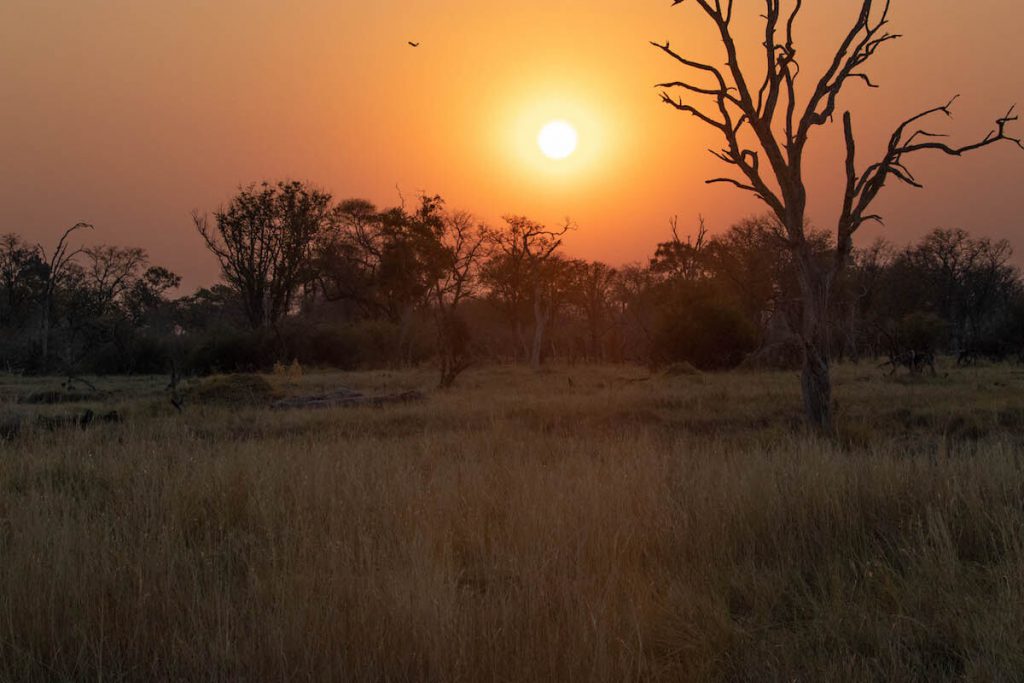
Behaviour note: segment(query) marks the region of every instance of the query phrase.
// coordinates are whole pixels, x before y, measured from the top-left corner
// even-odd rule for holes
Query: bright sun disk
[[[567,158],[576,150],[578,143],[578,135],[576,129],[566,121],[557,120],[547,123],[541,130],[537,139],[537,143],[544,155],[551,159],[558,160]]]

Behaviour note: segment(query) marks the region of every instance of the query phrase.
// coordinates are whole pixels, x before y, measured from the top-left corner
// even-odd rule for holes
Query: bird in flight
[[[419,47],[420,43],[418,42],[416,42],[408,41],[408,44],[412,47],[414,48]]]

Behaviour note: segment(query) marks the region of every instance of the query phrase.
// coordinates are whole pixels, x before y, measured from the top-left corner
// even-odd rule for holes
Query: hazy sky
[[[0,5],[0,232],[17,232],[49,246],[63,228],[81,219],[97,225],[89,241],[146,247],[154,260],[186,276],[186,287],[210,283],[217,274],[190,221],[191,209],[214,210],[243,182],[288,177],[308,180],[342,197],[361,196],[385,205],[427,190],[490,221],[510,212],[553,223],[570,216],[580,227],[568,243],[572,254],[617,264],[648,257],[676,213],[685,227],[703,212],[713,232],[760,208],[752,200],[726,186],[705,187],[702,179],[724,171],[704,150],[716,141],[698,122],[659,103],[652,84],[681,74],[646,41],[670,39],[675,48],[706,60],[722,61],[708,26],[691,2],[673,9],[669,0],[164,0],[1,0]],[[1024,100],[1024,6],[1017,0],[894,0],[893,30],[907,36],[880,52],[872,70],[880,90],[853,85],[841,105],[853,110],[863,159],[883,145],[892,127],[907,115],[962,94],[955,121],[937,123],[961,138],[982,135],[1011,103]],[[1011,239],[1024,253],[1024,153],[1007,145],[959,160],[921,156],[913,167],[926,190],[892,187],[881,204],[890,238],[902,243],[940,225]],[[807,80],[820,74],[824,52],[849,25],[859,3],[852,0],[809,0],[799,31]],[[836,132],[819,133],[813,157],[812,219],[826,227],[835,215],[838,165]],[[533,144],[538,130],[549,119],[568,119],[580,130],[580,151],[564,163],[546,160]],[[881,233],[870,227],[861,240]],[[761,4],[738,0],[740,8]]]

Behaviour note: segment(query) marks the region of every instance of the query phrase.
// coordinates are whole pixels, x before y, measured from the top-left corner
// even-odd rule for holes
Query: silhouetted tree
[[[495,233],[495,253],[485,266],[484,277],[491,289],[492,300],[503,310],[515,329],[517,338],[522,346],[526,348],[526,323],[529,311],[532,315],[533,328],[529,351],[529,362],[534,369],[540,367],[546,332],[564,290],[560,281],[566,270],[556,253],[562,244],[562,237],[573,227],[568,223],[555,231],[522,216],[505,216],[505,227]]]
[[[938,230],[928,233],[918,244],[908,247],[895,256],[889,274],[890,286],[901,292],[899,299],[892,299],[883,304],[890,322],[916,312],[933,313],[946,321],[950,339],[958,351],[974,352],[981,351],[996,356],[996,350],[988,337],[987,330],[1012,298],[1018,282],[1018,272],[1008,263],[1013,252],[1008,242],[972,237],[964,230]]]
[[[372,202],[360,199],[349,199],[339,203],[335,212],[336,220],[317,242],[315,267],[320,294],[329,302],[344,302],[355,307],[365,316],[386,315],[392,319],[396,317],[395,307],[385,299],[380,284],[382,264],[387,249],[386,240],[394,231],[385,228],[389,212],[380,212]]]
[[[570,274],[573,280],[570,286],[570,301],[579,312],[584,322],[586,334],[586,356],[592,362],[605,360],[605,337],[612,330],[613,307],[613,294],[619,271],[603,263],[573,260]]]
[[[0,298],[0,326],[7,328],[24,326],[31,314],[31,310],[42,293],[47,276],[47,268],[38,247],[25,242],[16,234],[0,235],[0,287],[2,291]]]
[[[672,239],[666,242],[659,243],[650,264],[651,273],[662,279],[682,281],[694,281],[706,276],[705,250],[707,243],[707,231],[703,215],[699,219],[699,226],[696,238],[688,236],[685,242],[679,237],[677,217],[670,222]]]
[[[470,333],[460,313],[460,306],[466,299],[478,294],[479,270],[493,242],[493,234],[466,212],[440,213],[440,202],[423,206],[430,214],[438,214],[439,220],[425,221],[431,228],[421,243],[431,307],[436,326],[440,375],[439,385],[443,388],[451,387],[459,374],[467,368],[471,360],[469,351]]]
[[[725,68],[692,60],[673,49],[669,43],[652,43],[686,70],[686,77],[661,84],[663,102],[698,119],[721,134],[725,146],[713,155],[736,169],[739,177],[713,178],[708,183],[727,183],[750,192],[766,204],[780,223],[797,264],[802,304],[801,335],[804,347],[802,386],[805,411],[810,422],[823,430],[832,426],[832,412],[829,334],[834,282],[850,260],[853,234],[867,221],[880,219],[870,208],[890,178],[920,188],[907,163],[920,152],[933,151],[956,156],[1006,140],[1024,147],[1019,140],[1006,135],[1006,126],[1017,119],[1012,110],[996,121],[995,128],[979,141],[959,146],[949,145],[921,126],[924,120],[939,114],[950,115],[953,101],[910,117],[897,127],[880,159],[858,169],[852,114],[843,113],[843,130],[846,147],[844,195],[836,225],[834,257],[824,264],[816,255],[806,230],[807,195],[804,156],[812,131],[833,121],[842,89],[852,81],[874,86],[862,68],[879,48],[899,37],[887,31],[890,1],[862,0],[857,18],[817,82],[810,85],[806,102],[797,101],[798,80],[808,67],[798,63],[795,27],[803,2],[798,0],[784,13],[781,0],[763,0],[761,70],[744,70],[734,32],[734,0],[693,0],[712,24],[725,49]],[[682,89],[691,98],[711,98],[711,108],[697,106],[669,92]]]
[[[835,302],[837,331],[842,343],[838,353],[857,363],[866,349],[870,346],[876,355],[881,351],[871,340],[871,321],[877,317],[886,299],[902,295],[900,290],[886,290],[887,276],[893,265],[894,251],[891,245],[883,240],[877,240],[865,249],[854,249],[851,255],[849,267],[837,277]]]
[[[629,264],[619,269],[612,291],[620,333],[620,347],[617,355],[621,358],[643,363],[651,366],[655,364],[654,341],[658,302],[658,294],[655,287],[658,281],[652,274],[650,268],[635,264]]]
[[[82,252],[84,263],[84,284],[91,292],[95,306],[101,315],[109,307],[121,301],[126,293],[132,289],[138,281],[140,272],[147,262],[148,257],[145,251],[139,248],[129,248],[102,245],[84,248]]]
[[[179,286],[181,282],[181,277],[162,266],[151,266],[144,271],[141,276],[128,285],[122,295],[126,312],[131,320],[136,323],[143,321],[145,317],[153,312],[165,307],[168,302],[167,293]]]
[[[410,212],[403,206],[380,210],[370,202],[357,199],[344,201],[338,207],[336,224],[325,236],[317,248],[317,275],[320,295],[327,301],[365,319],[384,318],[398,329],[400,351],[407,362],[411,360],[413,331],[418,315],[430,297],[431,267],[427,260],[438,234],[443,233],[443,201],[440,197],[423,195],[416,210]]]
[[[317,238],[330,226],[335,217],[330,195],[299,182],[282,182],[271,185],[266,182],[241,188],[226,209],[215,212],[212,226],[205,215],[193,214],[194,223],[209,249],[218,259],[225,279],[239,294],[248,322],[252,328],[272,327],[291,310],[296,296],[302,286],[313,280],[314,274],[310,267]]]
[[[70,269],[74,264],[74,259],[83,252],[83,248],[72,249],[69,243],[69,239],[73,233],[81,230],[94,228],[91,224],[80,222],[65,230],[52,253],[48,258],[44,257],[45,273],[44,284],[40,303],[41,307],[40,326],[41,368],[45,370],[49,366],[50,348],[51,318],[53,314],[54,299],[59,287]],[[39,253],[45,254],[44,248],[38,246]]]

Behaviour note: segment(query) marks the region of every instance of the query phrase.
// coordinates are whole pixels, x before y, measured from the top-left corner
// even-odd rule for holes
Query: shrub
[[[766,344],[746,357],[742,363],[743,368],[749,370],[797,370],[802,367],[804,350],[803,343],[800,337],[794,334],[782,340]]]
[[[348,370],[354,369],[358,363],[358,352],[357,341],[349,327],[319,325],[304,329],[289,330],[288,336],[292,359],[308,366],[325,366]]]
[[[360,368],[379,368],[421,362],[431,357],[434,351],[431,327],[418,324],[411,324],[404,337],[399,326],[386,321],[373,320],[343,325],[313,325],[294,322],[282,324],[278,330],[243,330],[224,328],[209,331],[190,340],[184,366],[189,372],[197,374],[275,372],[290,376],[301,376],[303,366],[309,367],[322,366],[345,370]]]
[[[936,351],[947,342],[949,331],[949,325],[945,320],[936,314],[917,311],[904,316],[898,325],[898,333],[902,348],[932,352]]]
[[[269,331],[245,331],[230,329],[212,330],[194,341],[187,357],[186,365],[190,371],[200,374],[251,372],[270,369],[276,358],[275,343]]]
[[[111,342],[99,345],[79,363],[78,371],[97,375],[116,374],[162,374],[168,371],[170,355],[168,344],[160,339],[143,333],[135,334],[118,344]]]
[[[720,370],[734,368],[757,346],[757,331],[740,311],[726,303],[712,299],[677,302],[663,313],[655,332],[655,356],[662,363],[688,362],[700,370]]]

